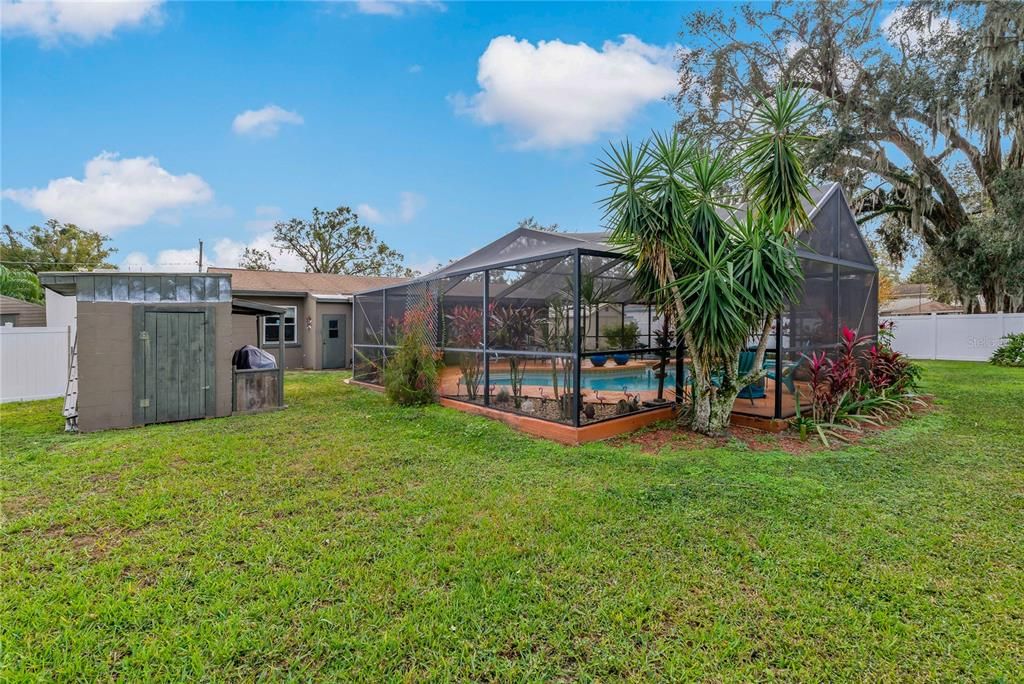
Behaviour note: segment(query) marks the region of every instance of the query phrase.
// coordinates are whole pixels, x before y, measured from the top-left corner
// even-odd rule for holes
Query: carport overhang
[[[232,308],[232,314],[257,316],[276,315],[280,315],[284,313],[286,309],[282,307],[273,306],[245,299],[234,298],[231,300]]]
[[[279,307],[244,299],[232,298],[231,303],[233,315],[245,315],[258,317],[257,326],[262,325],[261,319],[266,316],[281,316],[287,310],[283,307]],[[285,350],[284,336],[280,335],[278,342],[278,356],[277,361],[278,389],[277,406],[280,408],[284,406],[284,384]],[[232,410],[236,412],[238,400],[236,393],[236,383],[233,377],[232,382]],[[233,367],[233,375],[237,376],[240,373],[264,373],[268,371],[240,370]]]

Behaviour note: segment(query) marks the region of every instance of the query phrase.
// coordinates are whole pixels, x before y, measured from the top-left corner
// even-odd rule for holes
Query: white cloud
[[[407,267],[421,274],[428,274],[438,269],[442,264],[439,259],[431,255],[420,257],[414,254],[407,258],[405,264]]]
[[[407,223],[413,220],[422,208],[426,205],[426,198],[416,193],[406,191],[400,193],[400,199],[399,218],[401,222]]]
[[[294,111],[286,110],[276,105],[271,104],[257,110],[247,110],[237,115],[233,120],[232,127],[235,133],[241,135],[249,135],[257,137],[271,137],[276,135],[284,124],[300,125],[304,123],[303,117]]]
[[[426,198],[420,194],[408,191],[404,191],[399,194],[399,206],[393,210],[383,210],[370,204],[364,203],[357,205],[356,212],[361,219],[370,223],[383,224],[410,223],[426,205]]]
[[[14,201],[26,208],[38,211],[48,218],[53,218],[110,234],[122,229],[146,223],[159,212],[171,212],[184,207],[209,202],[214,192],[200,176],[190,173],[175,176],[163,168],[155,157],[120,158],[116,153],[104,152],[86,163],[84,176],[81,180],[69,177],[52,180],[45,188],[3,189],[3,197]]]
[[[282,250],[274,246],[272,233],[268,232],[255,236],[252,240],[247,242],[234,240],[229,238],[223,238],[214,242],[211,257],[211,264],[223,267],[237,267],[246,247],[269,251],[274,259],[274,268],[278,270],[295,271],[305,271],[305,263],[293,252]]]
[[[408,67],[408,73],[413,74],[418,74],[422,72],[423,68],[420,64],[414,64]]]
[[[138,251],[127,254],[122,260],[119,268],[124,271],[141,272],[189,272],[196,271],[198,267],[198,248],[190,249],[167,249],[159,251],[155,259],[150,260],[145,253]],[[209,264],[204,263],[204,267]]]
[[[442,2],[435,0],[358,0],[355,5],[358,12],[364,14],[396,17],[401,16],[415,8],[426,8],[442,12],[447,11],[447,6]]]
[[[661,47],[647,44],[633,35],[623,35],[620,42],[606,41],[599,52],[584,43],[568,44],[557,40],[532,43],[508,35],[493,38],[479,60],[477,80],[481,90],[469,98],[460,93],[451,98],[457,113],[470,115],[482,124],[506,126],[515,135],[522,148],[557,148],[592,142],[601,134],[620,130],[632,116],[649,103],[669,95],[676,89],[677,77],[673,63],[678,46]]]
[[[961,30],[960,24],[952,17],[937,15],[930,15],[928,26],[912,24],[913,15],[908,14],[909,10],[904,5],[896,8],[883,19],[880,26],[882,32],[890,43],[898,47],[904,46],[911,51],[915,51],[921,48],[926,48],[934,38],[945,35],[954,35]]]
[[[356,213],[363,219],[372,223],[379,223],[384,221],[383,215],[381,211],[371,205],[363,203],[356,206]]]
[[[228,267],[237,267],[246,247],[270,251],[274,259],[274,268],[281,270],[296,271],[304,271],[304,263],[294,253],[282,251],[273,245],[273,236],[270,232],[253,237],[251,241],[241,241],[225,238],[217,239],[209,246],[204,255],[204,268],[211,266]],[[137,251],[127,254],[120,263],[121,270],[138,272],[142,271],[163,272],[187,272],[196,270],[198,259],[198,248],[186,249],[162,249],[152,260],[145,252]]]
[[[282,211],[280,207],[269,205],[259,205],[255,207],[254,212],[257,218],[251,219],[245,222],[244,227],[248,230],[256,232],[263,232],[270,231],[282,217]]]
[[[4,33],[35,36],[43,45],[54,45],[66,37],[85,42],[111,37],[116,30],[123,27],[136,27],[147,23],[158,24],[162,21],[161,6],[164,0],[108,0],[104,2],[83,2],[79,0],[44,0],[18,1],[4,0],[0,5],[0,24]]]

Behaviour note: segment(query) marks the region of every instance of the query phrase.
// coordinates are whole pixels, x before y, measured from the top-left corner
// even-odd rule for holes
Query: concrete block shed
[[[281,308],[232,299],[230,274],[179,274],[71,272],[40,273],[40,284],[56,293],[75,300],[76,333],[72,351],[64,413],[70,429],[89,431],[230,415],[240,405],[244,411],[283,406],[283,368],[259,371],[238,371],[232,366],[234,325],[255,326],[250,317],[280,316]],[[259,389],[264,395],[255,399],[238,395],[236,386]],[[257,374],[274,377],[268,381],[254,382]],[[278,358],[284,358],[282,345]]]

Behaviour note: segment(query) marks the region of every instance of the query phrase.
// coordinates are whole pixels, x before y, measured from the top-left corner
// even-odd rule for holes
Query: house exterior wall
[[[241,315],[231,315],[232,323],[231,346],[232,352],[246,345],[259,346],[258,327],[261,319],[255,316]],[[275,355],[276,359],[276,350],[271,350]]]
[[[323,346],[322,315],[327,314],[341,314],[345,316],[346,325],[345,358],[344,368],[349,368],[351,364],[351,352],[353,323],[352,318],[352,304],[344,302],[314,301],[311,310],[314,311],[311,330],[309,331],[310,345],[313,351],[313,369],[323,369]],[[307,301],[313,300],[311,296]]]
[[[310,346],[303,332],[305,326],[306,306],[304,297],[288,296],[256,296],[235,292],[235,296],[241,299],[279,307],[296,306],[297,342],[292,344],[286,344],[285,353],[285,369],[310,369],[312,361],[306,361],[310,354]],[[232,315],[233,323],[231,342],[231,352],[245,345],[259,346],[277,358],[278,350],[278,342],[262,343],[262,335],[257,336],[257,320],[263,320],[259,317]]]
[[[134,405],[133,388],[133,307],[171,311],[195,309],[199,305],[179,304],[136,304],[125,302],[78,302],[78,363],[79,393],[78,397],[79,429],[83,432],[132,426]],[[204,305],[213,308],[214,326],[215,407],[214,416],[231,415],[232,351],[233,325],[230,301]]]
[[[14,327],[47,327],[46,310],[43,306],[11,297],[0,295],[0,313],[5,321],[12,317]]]
[[[305,369],[320,370],[323,366],[321,316],[325,314],[344,314],[346,318],[346,368],[350,366],[353,323],[352,318],[352,304],[345,302],[317,301],[311,294],[304,297],[288,296],[270,296],[247,294],[243,291],[234,294],[239,298],[273,306],[296,306],[297,344],[286,344],[285,355],[285,369]],[[257,325],[253,317],[233,315],[232,351],[246,344],[258,346]],[[278,345],[275,341],[261,346],[276,358]]]

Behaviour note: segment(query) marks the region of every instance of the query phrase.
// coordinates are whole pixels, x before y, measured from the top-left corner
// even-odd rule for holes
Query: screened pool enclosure
[[[381,386],[384,369],[404,330],[415,330],[433,347],[440,362],[440,396],[578,428],[688,401],[690,380],[685,346],[677,343],[672,326],[653,306],[633,292],[630,263],[606,241],[607,233],[557,233],[522,228],[437,271],[402,284],[358,294],[354,297],[354,380]],[[877,270],[838,184],[814,190],[815,205],[809,212],[816,228],[803,237],[799,254],[805,275],[803,294],[777,318],[765,366],[769,377],[741,391],[733,412],[766,419],[783,419],[795,415],[796,397],[806,385],[806,359],[812,352],[836,350],[844,325],[867,335],[877,332]]]

